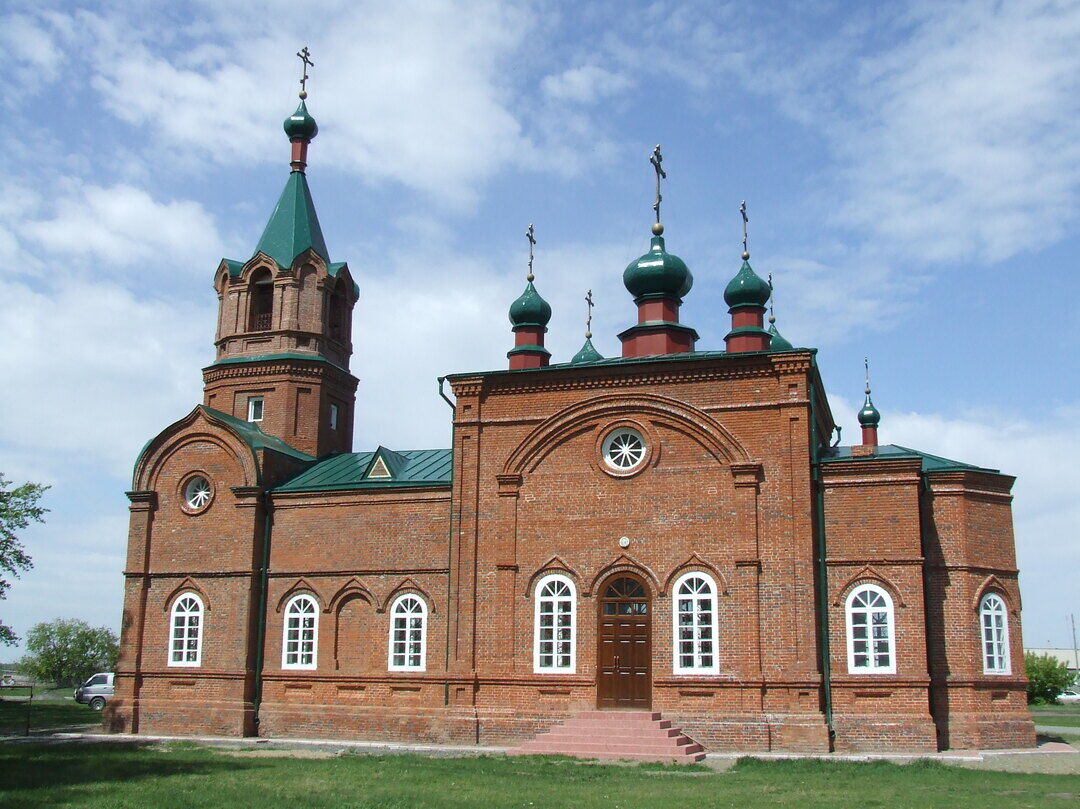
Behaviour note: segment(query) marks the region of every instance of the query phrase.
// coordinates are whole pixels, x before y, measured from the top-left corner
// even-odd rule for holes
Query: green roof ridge
[[[264,433],[256,423],[250,422],[204,405],[201,409],[212,417],[225,423],[237,432],[253,450],[266,449],[305,461],[316,461],[315,457],[296,449],[278,437]]]
[[[289,492],[350,490],[374,488],[430,486],[447,486],[451,484],[453,467],[453,451],[448,449],[411,450],[393,451],[381,446],[374,452],[339,453],[320,460],[288,481],[276,487],[274,491]],[[380,456],[386,464],[392,478],[367,478],[368,473]]]
[[[289,268],[297,256],[310,248],[329,263],[329,255],[304,172],[292,171],[275,208],[257,245],[256,252],[262,252],[269,256],[282,268]]]

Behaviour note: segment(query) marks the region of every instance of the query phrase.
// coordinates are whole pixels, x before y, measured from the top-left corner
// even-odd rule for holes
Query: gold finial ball
[[[749,252],[745,251],[744,251],[741,256],[744,261],[748,260],[750,256]]]
[[[531,272],[527,274],[527,281],[530,282],[534,281],[535,277],[533,273],[532,274]]]
[[[771,315],[768,319],[768,323],[769,321],[770,325],[775,324],[776,321],[775,316]]]
[[[664,228],[663,223],[657,222],[652,225],[651,231],[654,235],[659,236],[664,233]]]
[[[591,339],[592,335],[591,331],[586,331],[586,339]]]
[[[299,98],[302,100],[307,100],[305,99],[309,96],[306,90],[301,90],[299,94]]]

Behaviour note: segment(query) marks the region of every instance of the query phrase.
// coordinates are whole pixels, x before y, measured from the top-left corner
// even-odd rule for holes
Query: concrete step
[[[643,730],[637,733],[606,733],[599,729],[591,727],[578,727],[562,726],[542,734],[539,738],[557,738],[572,741],[578,739],[590,739],[599,737],[610,738],[616,740],[620,739],[633,740],[644,739],[660,741],[668,739],[676,739],[682,736],[681,730],[674,728]]]
[[[701,746],[688,740],[682,745],[673,746],[664,744],[636,743],[630,742],[622,743],[597,740],[590,742],[583,742],[568,746],[537,739],[525,743],[520,747],[533,752],[556,753],[567,755],[601,752],[618,752],[652,754],[663,754],[675,756],[691,755],[704,751]]]
[[[672,727],[672,720],[656,720],[648,722],[638,720],[606,719],[601,720],[596,718],[575,716],[567,720],[564,725],[570,727],[604,728],[614,730],[620,729],[628,731],[639,732],[644,729],[653,727],[666,728]]]
[[[585,758],[622,759],[690,763],[705,758],[704,748],[686,736],[668,720],[664,720],[658,711],[636,712],[584,711],[513,750],[510,754],[558,754]]]

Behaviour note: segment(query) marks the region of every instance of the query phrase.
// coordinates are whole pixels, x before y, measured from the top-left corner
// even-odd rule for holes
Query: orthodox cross
[[[771,272],[768,275],[768,285],[770,290],[769,307],[770,314],[769,319],[770,324],[775,324],[775,319],[773,305],[773,278]]]
[[[296,55],[302,60],[302,77],[300,81],[301,86],[301,90],[299,95],[302,100],[307,98],[306,83],[309,77],[307,68],[314,66],[314,62],[310,60],[310,53],[309,49],[306,45],[301,51],[298,51]]]
[[[591,339],[591,321],[592,317],[591,313],[594,305],[592,297],[592,293],[590,288],[585,296],[585,300],[587,304],[587,326],[585,335],[587,339]]]
[[[869,372],[868,363],[868,357],[864,357],[864,365],[865,371],[866,389],[865,391],[868,396],[871,392]]]
[[[742,238],[743,250],[742,257],[744,261],[749,259],[747,230],[748,220],[746,204],[746,200],[743,200],[740,207],[740,211],[742,219],[743,239]]]
[[[661,189],[661,179],[666,179],[666,173],[661,165],[663,158],[661,154],[661,147],[658,143],[654,149],[650,158],[650,162],[655,169],[656,177],[656,198],[652,207],[656,215],[656,223],[660,224],[660,205],[662,200]]]
[[[525,234],[529,243],[529,255],[527,281],[532,282],[534,278],[533,270],[534,252],[533,248],[537,242],[534,235],[534,227],[531,222]]]

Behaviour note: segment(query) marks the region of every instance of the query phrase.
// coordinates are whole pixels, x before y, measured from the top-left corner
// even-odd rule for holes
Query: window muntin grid
[[[203,602],[196,594],[184,594],[175,602],[170,615],[170,636],[168,666],[197,667],[201,665],[201,651]]]
[[[675,674],[714,674],[719,672],[718,650],[716,646],[717,616],[716,586],[712,578],[706,574],[695,572],[684,575],[677,580],[673,589],[675,596],[673,639],[673,669]]]
[[[207,478],[201,475],[195,475],[188,480],[184,487],[183,493],[184,505],[189,511],[201,511],[208,506],[213,496],[212,486]]]
[[[307,595],[297,595],[290,600],[286,606],[283,639],[282,669],[316,669],[317,662],[318,605],[312,597]]]
[[[846,614],[849,673],[896,673],[895,655],[893,646],[894,620],[892,601],[884,590],[874,585],[864,585],[855,589],[847,599]]]
[[[396,599],[391,610],[391,619],[389,661],[388,669],[392,671],[424,671],[426,663],[426,605],[418,596],[405,594]]]
[[[576,666],[576,597],[573,583],[566,576],[550,575],[537,582],[534,630],[534,673],[574,673]]]
[[[637,467],[644,461],[646,454],[646,442],[641,433],[631,428],[619,428],[611,432],[604,440],[602,444],[602,457],[606,465],[616,472],[623,473],[631,471]]]
[[[1005,603],[999,595],[990,592],[982,598],[980,604],[980,617],[982,644],[983,672],[989,674],[1010,674],[1011,670],[1008,633],[1008,618]]]

